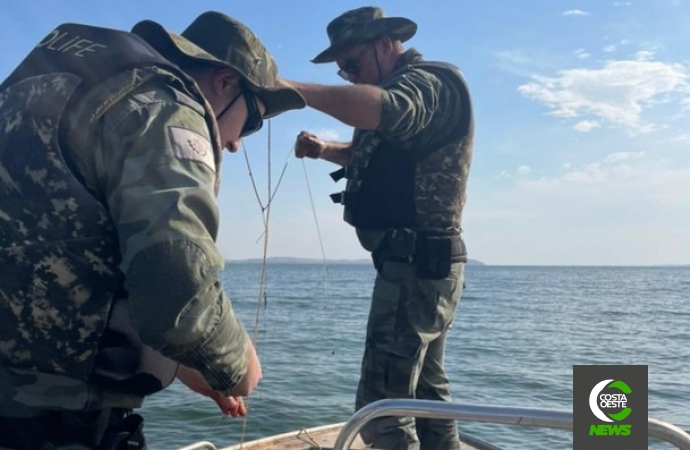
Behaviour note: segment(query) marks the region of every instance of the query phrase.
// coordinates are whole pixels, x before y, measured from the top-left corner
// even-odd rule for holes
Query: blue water
[[[690,268],[548,267],[471,266],[466,267],[466,287],[447,346],[447,366],[455,402],[491,405],[572,409],[572,366],[576,364],[640,364],[649,366],[649,415],[690,430],[690,305]],[[258,302],[260,265],[228,264],[222,278],[234,307],[257,344],[265,377],[250,399],[248,420],[222,418],[211,401],[189,392],[179,383],[147,400],[142,412],[145,416],[148,440],[152,450],[171,450],[199,440],[210,440],[220,447],[272,434],[347,420],[352,412],[374,272],[370,265],[299,265],[273,264],[268,267],[265,301]],[[506,449],[551,450],[572,448],[572,434],[568,431],[494,425],[461,423],[461,429]],[[667,444],[650,443],[650,449],[674,448]]]

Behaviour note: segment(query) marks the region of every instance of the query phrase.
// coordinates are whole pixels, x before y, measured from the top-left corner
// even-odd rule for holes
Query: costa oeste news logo
[[[647,450],[648,392],[648,374],[646,365],[575,365],[573,371],[573,450]]]

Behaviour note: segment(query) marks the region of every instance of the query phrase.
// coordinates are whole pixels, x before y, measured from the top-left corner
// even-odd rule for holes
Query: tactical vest
[[[405,67],[417,67],[433,73],[447,85],[453,86],[460,92],[462,117],[456,128],[449,129],[422,148],[402,149],[386,140],[385,136],[374,131],[358,130],[355,135],[352,159],[348,166],[331,174],[335,182],[344,177],[348,179],[346,191],[331,195],[334,202],[344,203],[344,219],[359,230],[386,230],[398,228],[409,228],[415,230],[422,228],[439,229],[460,228],[460,216],[465,194],[467,172],[470,164],[474,126],[469,92],[463,76],[455,66],[442,62],[420,61]],[[439,150],[445,153],[441,161],[430,161]],[[432,182],[428,182],[431,175],[437,178]],[[443,177],[447,178],[448,185],[444,185]],[[425,207],[425,202],[431,202],[429,207]]]
[[[157,67],[173,74],[205,103],[189,78],[140,38],[125,32],[66,23],[48,34],[0,86],[0,268],[0,366],[31,373],[62,376],[107,390],[141,396],[160,390],[173,380],[176,364],[142,345],[128,320],[123,278],[118,268],[120,261],[118,236],[106,206],[82,184],[73,169],[60,137],[64,115],[91,89],[114,75],[131,69]],[[111,105],[144,82],[133,78],[129,85],[122,87],[94,111],[91,123],[82,124],[87,134]]]
[[[370,251],[375,267],[379,270],[386,261],[392,260],[415,263],[419,279],[442,279],[449,276],[453,262],[467,262],[467,251],[460,234],[461,218],[471,157],[474,126],[469,92],[463,76],[456,67],[448,63],[420,61],[409,64],[395,73],[391,77],[412,68],[420,68],[437,76],[447,86],[456,90],[460,98],[458,125],[440,131],[432,136],[422,136],[402,142],[392,142],[384,135],[372,130],[356,130],[353,140],[352,153],[349,165],[331,174],[335,182],[344,177],[348,179],[345,191],[331,196],[334,202],[345,204],[344,219],[359,230],[366,231],[372,230],[381,237],[375,247],[359,235],[361,244]]]

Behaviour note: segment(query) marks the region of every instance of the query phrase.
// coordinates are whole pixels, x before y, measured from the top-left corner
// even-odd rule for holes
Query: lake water
[[[469,265],[466,270],[466,287],[448,340],[446,366],[455,402],[488,405],[572,409],[572,366],[578,364],[648,364],[649,386],[649,415],[690,430],[690,304],[690,267],[637,268],[629,267],[510,267]],[[149,445],[152,450],[172,450],[200,440],[211,441],[220,447],[269,435],[347,420],[352,414],[374,272],[368,264],[269,264],[264,299],[259,301],[260,264],[228,264],[222,277],[234,307],[255,340],[265,377],[248,402],[249,414],[246,420],[223,418],[211,401],[189,392],[178,383],[147,400],[143,408]],[[506,449],[551,450],[572,448],[572,433],[561,430],[467,423],[460,423],[460,429]],[[666,444],[650,443],[650,449],[674,448]]]

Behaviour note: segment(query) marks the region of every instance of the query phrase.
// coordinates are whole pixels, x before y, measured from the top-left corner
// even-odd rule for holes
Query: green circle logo
[[[631,413],[632,409],[627,407],[627,399],[626,394],[631,394],[631,389],[627,384],[620,380],[607,379],[596,384],[592,390],[589,397],[589,405],[592,412],[599,420],[606,422],[618,422],[624,420]],[[604,388],[612,388],[617,389],[623,393],[620,394],[600,394]],[[610,409],[616,409],[625,408],[619,412],[614,414],[612,413],[606,414],[599,408]]]

